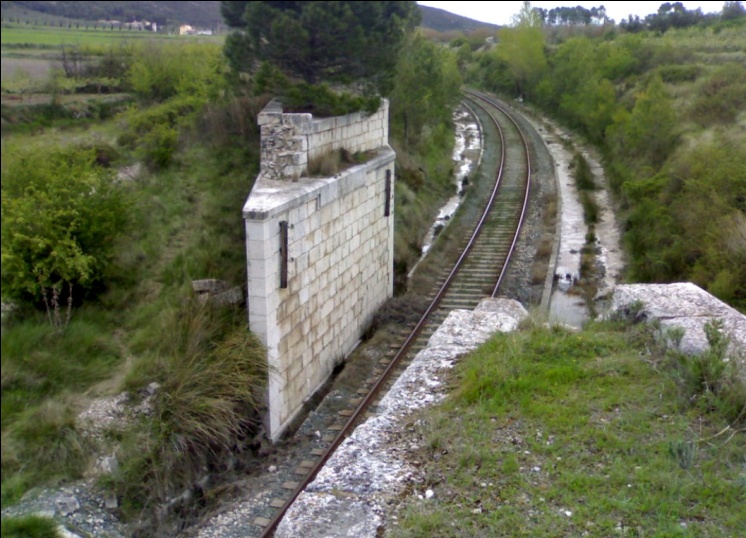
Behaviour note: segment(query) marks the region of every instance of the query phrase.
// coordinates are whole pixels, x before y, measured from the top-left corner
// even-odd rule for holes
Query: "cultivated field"
[[[223,42],[225,36],[179,36],[174,34],[160,33],[155,33],[147,31],[136,31],[116,28],[104,30],[100,28],[94,29],[22,25],[6,25],[2,27],[0,42],[4,49],[6,46],[17,47],[54,48],[64,45],[107,45],[145,39],[170,40],[175,39],[219,43]]]

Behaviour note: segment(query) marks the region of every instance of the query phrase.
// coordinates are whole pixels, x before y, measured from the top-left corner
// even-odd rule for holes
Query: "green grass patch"
[[[645,327],[593,323],[580,333],[557,328],[529,327],[517,333],[496,336],[460,364],[454,374],[452,394],[445,403],[412,421],[423,440],[421,451],[412,456],[425,463],[426,488],[434,489],[436,496],[430,501],[406,500],[391,535],[396,537],[533,536],[737,536],[746,528],[746,476],[744,472],[746,440],[743,434],[717,435],[729,424],[720,412],[691,405],[679,397],[679,389],[663,355],[645,349],[657,349]]]
[[[61,332],[47,321],[46,317],[40,314],[3,328],[2,335],[2,428],[30,407],[63,391],[79,391],[109,376],[113,367],[120,361],[120,352],[112,337],[110,325],[104,321],[107,316],[94,309],[86,311],[76,311],[67,327]]]

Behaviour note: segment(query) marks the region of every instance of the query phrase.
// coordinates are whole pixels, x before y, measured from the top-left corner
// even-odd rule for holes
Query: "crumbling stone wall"
[[[309,161],[333,150],[343,148],[352,153],[369,151],[388,145],[388,117],[389,105],[387,100],[383,100],[378,112],[368,116],[361,112],[342,116],[318,119],[307,113],[283,113],[281,105],[278,101],[271,101],[257,117],[261,132],[261,153],[260,178],[280,180],[293,180],[305,175]]]

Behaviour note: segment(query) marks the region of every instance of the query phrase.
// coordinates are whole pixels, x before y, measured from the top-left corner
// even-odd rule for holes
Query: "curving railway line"
[[[416,326],[402,332],[401,343],[393,347],[373,372],[374,378],[368,379],[357,392],[359,396],[349,402],[349,408],[338,411],[341,421],[328,425],[324,440],[328,443],[325,448],[314,448],[311,454],[316,460],[306,460],[299,468],[304,475],[297,483],[284,484],[287,491],[292,490],[285,499],[272,503],[277,508],[271,519],[259,518],[254,522],[262,528],[262,538],[271,536],[290,505],[313,479],[331,455],[365,415],[374,412],[377,398],[425,345],[429,338],[453,309],[473,309],[484,296],[497,296],[516,245],[527,208],[531,186],[531,157],[528,143],[517,122],[513,119],[505,106],[493,98],[477,92],[467,91],[465,96],[468,106],[480,108],[494,124],[500,139],[495,142],[500,154],[494,185],[488,197],[481,201],[482,210],[462,248],[458,260],[432,291],[428,307]]]

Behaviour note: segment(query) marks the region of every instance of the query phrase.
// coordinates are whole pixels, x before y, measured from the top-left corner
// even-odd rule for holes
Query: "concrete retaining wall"
[[[348,137],[338,140],[311,137],[305,156],[317,152],[316,141],[323,139],[324,148],[334,145],[353,151],[374,151],[374,156],[364,164],[354,166],[332,178],[287,177],[272,180],[271,174],[261,173],[243,209],[247,240],[249,322],[251,329],[265,345],[271,371],[267,396],[268,410],[266,425],[271,439],[276,440],[318,388],[327,380],[333,369],[356,345],[374,313],[393,293],[393,178],[395,154],[381,134],[355,149],[345,145],[359,140],[358,130],[332,129],[331,133]],[[295,130],[279,128],[292,124],[297,114],[283,114],[271,133],[271,145],[263,137],[261,146],[292,147]],[[282,226],[286,226],[286,266],[283,272]],[[390,179],[390,214],[386,217],[387,175]],[[318,123],[342,125],[345,119],[327,118]],[[262,170],[288,170],[263,162]],[[377,126],[380,112],[368,119]],[[316,120],[309,119],[311,129],[315,130]]]

